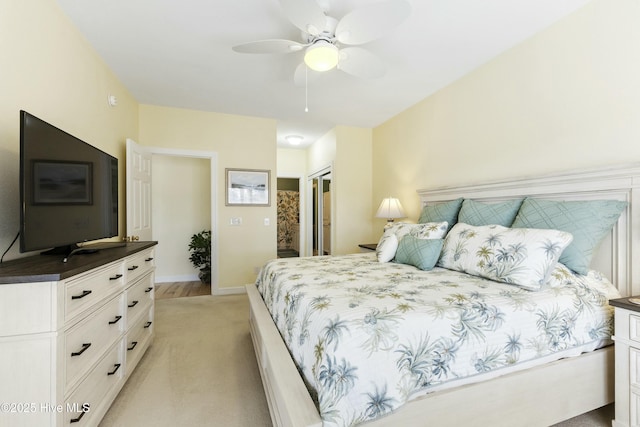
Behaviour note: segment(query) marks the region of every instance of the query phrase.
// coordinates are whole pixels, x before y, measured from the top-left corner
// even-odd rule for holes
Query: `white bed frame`
[[[390,415],[364,424],[368,427],[399,426],[548,426],[611,403],[614,399],[614,347],[610,346],[578,357],[564,359],[545,365],[509,374],[490,380],[429,394],[409,402]],[[528,196],[561,200],[584,200],[613,199],[626,201],[630,204],[620,217],[609,236],[605,238],[592,262],[592,267],[604,273],[618,288],[623,296],[640,294],[640,266],[634,268],[632,247],[640,248],[640,163],[601,169],[585,170],[536,178],[529,178],[464,186],[419,190],[418,193],[423,204],[437,203],[463,197],[488,202]],[[255,286],[247,285],[250,304],[250,327],[256,355],[274,426],[281,427],[309,427],[322,425],[320,416]]]

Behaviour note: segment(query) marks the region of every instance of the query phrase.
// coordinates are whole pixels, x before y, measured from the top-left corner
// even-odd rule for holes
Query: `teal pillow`
[[[469,199],[465,199],[462,204],[458,217],[458,222],[468,224],[473,226],[496,225],[500,225],[506,227],[510,227],[514,220],[523,201],[522,199],[517,199],[496,203],[487,203],[479,202]]]
[[[442,239],[421,239],[407,234],[399,243],[395,258],[395,262],[414,266],[422,270],[431,270],[435,265],[440,255],[444,240]]]
[[[628,202],[613,200],[573,201],[560,201],[526,198],[523,203],[513,224],[512,228],[530,228],[553,229],[569,232],[573,235],[573,241],[562,253],[559,262],[575,272],[584,275],[588,273],[592,257],[599,244],[612,228],[627,205]]]
[[[458,213],[463,202],[463,197],[449,202],[438,203],[425,206],[422,210],[418,223],[441,222],[447,221],[449,230],[457,221]]]

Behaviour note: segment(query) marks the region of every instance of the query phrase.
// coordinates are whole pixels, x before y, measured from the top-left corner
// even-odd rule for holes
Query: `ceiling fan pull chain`
[[[308,65],[307,67],[305,63],[305,112],[308,112]]]

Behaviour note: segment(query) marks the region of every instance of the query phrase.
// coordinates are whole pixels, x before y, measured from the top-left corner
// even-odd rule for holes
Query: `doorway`
[[[211,252],[211,264],[212,272],[210,294],[218,294],[217,273],[218,269],[216,228],[217,220],[216,198],[217,154],[212,152],[142,146],[127,138],[127,154],[126,158],[127,166],[126,183],[127,193],[127,235],[133,235],[130,227],[137,223],[149,225],[143,230],[150,235],[147,240],[159,240],[153,230],[154,212],[166,209],[168,205],[152,208],[154,201],[152,195],[154,191],[153,181],[160,176],[151,165],[152,158],[169,160],[174,159],[186,165],[190,170],[188,159],[198,159],[204,162],[199,170],[207,170],[199,177],[192,177],[197,180],[208,180],[208,190],[204,187],[200,188],[208,193],[208,203],[204,206],[200,203],[199,209],[203,211],[208,220],[204,219],[201,228],[209,225],[212,231]],[[172,245],[169,237],[166,244],[157,246],[156,262],[163,265],[170,264],[168,260],[189,257],[186,248],[178,247],[183,245]],[[172,200],[172,194],[164,194],[165,191],[174,191],[178,194],[183,194],[186,185],[181,185],[181,181],[174,182],[173,178],[176,174],[180,175],[184,172],[170,172],[162,174],[164,178],[170,179],[169,184],[157,183],[158,190],[163,192],[162,198]],[[136,182],[133,178],[135,174],[130,170],[140,169],[142,164],[146,165],[146,174],[149,178],[144,186],[144,191],[132,191]],[[165,273],[164,281],[181,281],[182,275],[171,277],[171,273]],[[156,281],[162,280],[162,271],[156,271]],[[134,222],[131,218],[138,216],[142,218]],[[141,158],[147,159],[140,163]]]
[[[311,242],[311,253],[313,256],[330,255],[332,252],[331,226],[332,228],[331,199],[331,167],[328,167],[309,177],[309,185],[311,193],[311,215],[310,215],[312,235]]]
[[[300,257],[300,208],[301,204],[300,183],[300,178],[285,178],[277,177],[277,184],[277,257],[281,258]]]
[[[161,243],[156,250],[156,269],[155,273],[156,283],[179,284],[183,288],[186,283],[199,282],[198,271],[191,262],[188,248],[192,235],[208,230],[217,234],[211,223],[211,190],[210,163],[208,159],[189,157],[152,154],[152,209],[153,239]]]

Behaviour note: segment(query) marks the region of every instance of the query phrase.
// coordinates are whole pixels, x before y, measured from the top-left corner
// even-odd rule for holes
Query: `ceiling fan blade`
[[[318,35],[324,29],[326,22],[326,18],[322,9],[315,0],[280,0],[280,4],[288,18],[294,25],[303,31],[313,35]]]
[[[365,49],[357,47],[348,47],[340,50],[340,61],[338,65],[339,69],[355,77],[372,79],[382,77],[386,72],[386,68],[382,61],[375,55]]]
[[[322,73],[313,70],[308,68],[304,62],[301,62],[296,68],[294,75],[294,84],[297,86],[303,87],[308,84],[312,84],[318,80]]]
[[[350,45],[355,45],[367,43],[381,37],[386,32],[401,24],[410,14],[411,10],[410,4],[405,0],[393,0],[384,2],[372,4],[368,6],[354,10],[343,17],[337,25],[335,33],[339,42]]]
[[[242,53],[263,54],[281,54],[295,52],[302,50],[306,45],[294,41],[279,39],[268,39],[266,40],[262,40],[244,43],[231,47],[236,52]]]

